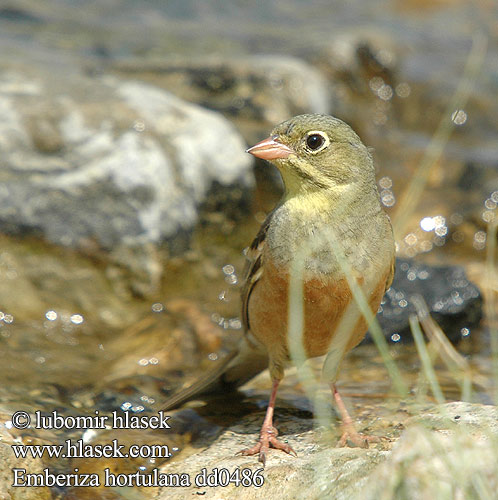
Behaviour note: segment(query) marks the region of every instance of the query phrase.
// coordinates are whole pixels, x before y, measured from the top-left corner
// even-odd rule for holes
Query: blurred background
[[[410,385],[421,367],[413,345],[407,316],[415,311],[410,295],[421,292],[431,311],[471,368],[487,377],[491,372],[497,284],[494,257],[498,211],[498,7],[495,1],[437,0],[311,1],[145,0],[0,0],[0,340],[3,360],[0,366],[0,409],[4,422],[14,410],[39,410],[78,414],[116,410],[153,411],[169,393],[210,366],[240,335],[238,286],[244,262],[243,251],[283,191],[277,171],[244,153],[247,147],[266,137],[275,124],[301,113],[330,113],[349,123],[373,151],[382,201],[394,222],[399,258],[397,280],[383,303],[380,319],[393,356],[403,362]],[[349,392],[364,400],[368,393],[388,395],[390,384],[374,347],[366,342],[346,365]],[[187,412],[172,439],[179,447],[195,441],[197,434],[214,434],[224,425]],[[442,371],[446,398],[458,400],[461,386]],[[484,404],[493,401],[490,386],[482,385],[467,398]],[[35,442],[58,442],[68,434],[26,432]],[[166,436],[123,435],[122,440],[166,440]],[[369,372],[368,389],[357,367]],[[45,499],[70,493],[47,491]],[[71,469],[75,464],[57,463],[59,470]],[[268,397],[254,395],[253,407]]]

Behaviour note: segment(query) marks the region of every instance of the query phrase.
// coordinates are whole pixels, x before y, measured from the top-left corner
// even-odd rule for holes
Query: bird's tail
[[[268,367],[268,358],[265,352],[261,351],[249,344],[244,337],[239,344],[238,348],[229,354],[215,367],[202,376],[192,384],[174,394],[166,400],[161,409],[165,411],[176,408],[189,401],[208,394],[224,392],[240,386]]]

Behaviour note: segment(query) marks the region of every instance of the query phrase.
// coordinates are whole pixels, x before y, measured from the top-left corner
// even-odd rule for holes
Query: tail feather
[[[268,367],[268,358],[266,354],[255,349],[242,339],[239,347],[224,358],[219,365],[209,371],[191,385],[181,390],[174,394],[166,400],[161,409],[165,411],[176,408],[187,402],[208,394],[230,390],[242,385],[249,380]]]

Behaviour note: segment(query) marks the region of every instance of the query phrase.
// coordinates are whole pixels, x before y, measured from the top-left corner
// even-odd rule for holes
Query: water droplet
[[[425,240],[426,241],[422,241],[420,245],[420,250],[423,252],[428,252],[433,249],[433,245],[431,241]]]
[[[409,233],[409,234],[405,236],[404,240],[407,245],[412,246],[416,244],[418,240],[417,236],[413,233]]]
[[[440,236],[444,236],[447,234],[448,230],[446,226],[438,226],[440,227],[436,227],[435,232],[436,235]]]
[[[240,319],[238,318],[233,318],[229,320],[229,327],[232,329],[237,330],[242,328],[242,324]]]
[[[378,97],[384,101],[388,101],[392,99],[394,93],[392,87],[388,85],[382,85],[382,86],[377,92]]]
[[[486,233],[483,231],[477,231],[474,235],[473,247],[478,250],[482,250],[485,248],[486,244]]]
[[[396,200],[392,191],[390,190],[383,190],[381,193],[381,202],[382,202],[384,206],[389,207],[393,206],[396,202]]]
[[[237,276],[234,274],[230,274],[225,277],[225,281],[230,284],[233,285],[237,284],[238,280]]]
[[[489,198],[485,200],[484,204],[486,208],[490,210],[494,210],[496,208],[497,204],[495,201],[490,198]]]
[[[434,304],[433,309],[435,311],[439,311],[443,309],[444,307],[444,305],[442,301],[438,301]]]
[[[483,220],[484,221],[488,223],[493,221],[495,218],[495,212],[491,210],[485,210],[482,214],[481,216]]]
[[[420,226],[423,230],[427,232],[432,231],[435,227],[435,222],[433,217],[424,217],[420,222]]]
[[[446,218],[440,215],[439,215],[434,217],[433,216],[434,223],[436,228],[439,227],[445,226],[446,222]]]
[[[151,309],[153,312],[158,313],[162,312],[164,309],[164,305],[161,303],[157,302],[153,304],[152,303]]]
[[[235,271],[234,265],[228,264],[224,266],[223,267],[222,269],[224,274],[229,275],[233,274]]]
[[[376,92],[384,85],[384,81],[381,77],[377,76],[376,76],[369,80],[369,86],[372,91]]]
[[[428,278],[429,276],[429,272],[425,270],[421,270],[420,272],[419,270],[418,277],[419,279],[424,280]]]
[[[440,236],[436,235],[433,242],[434,244],[435,245],[440,247],[445,245],[446,241],[446,239],[444,236]]]
[[[70,316],[70,320],[73,324],[77,324],[78,325],[84,322],[84,319],[82,315],[78,314],[75,314]]]
[[[58,316],[57,314],[54,310],[50,310],[45,313],[45,315],[46,319],[50,321],[54,321],[56,320]]]
[[[463,125],[467,120],[467,113],[463,110],[457,110],[452,114],[451,118],[453,122],[457,125]]]
[[[391,178],[387,176],[383,176],[379,181],[379,185],[384,189],[389,189],[391,188],[393,183]]]
[[[402,98],[406,98],[410,95],[411,91],[411,88],[409,84],[405,82],[401,82],[403,83],[398,84],[395,89],[397,95]]]

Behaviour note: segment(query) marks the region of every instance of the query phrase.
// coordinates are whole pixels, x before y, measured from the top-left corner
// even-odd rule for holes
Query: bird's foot
[[[285,453],[298,456],[291,446],[277,439],[278,432],[276,428],[272,426],[268,427],[263,426],[258,443],[252,447],[242,450],[238,453],[239,455],[250,456],[259,454],[258,461],[265,465],[268,451],[271,448],[269,447],[284,451]]]
[[[379,443],[383,439],[377,436],[365,435],[361,433],[357,432],[353,425],[349,426],[343,425],[343,432],[341,437],[336,447],[354,446],[352,447],[368,448],[370,443]]]

